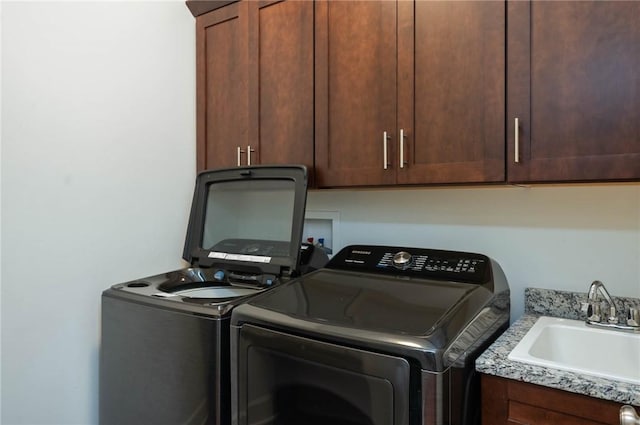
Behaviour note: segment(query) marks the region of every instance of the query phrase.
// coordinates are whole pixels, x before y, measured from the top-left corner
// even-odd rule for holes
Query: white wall
[[[170,2],[80,2],[2,3],[2,138],[0,167],[2,175],[2,263],[2,424],[88,424],[97,422],[97,359],[101,291],[114,283],[180,267],[180,258],[195,174],[194,21],[182,1]],[[513,288],[514,318],[522,312],[522,290],[528,286],[584,291],[593,279],[602,279],[613,294],[640,297],[640,186],[580,186],[572,187],[425,189],[416,190],[326,191],[309,193],[308,210],[339,211],[341,243],[379,243],[476,251],[490,255],[501,263]]]
[[[2,3],[0,0],[0,424],[2,421],[2,402],[1,398],[2,390],[2,367],[1,369],[2,361],[2,316],[1,312],[2,300],[2,244],[2,221],[1,217],[2,205],[2,189],[1,185],[2,167],[2,103],[2,83],[1,85],[2,77],[2,47],[3,43],[2,32],[3,34],[1,22],[3,18],[2,7]]]
[[[512,289],[512,318],[518,318],[523,312],[523,291],[527,286],[585,292],[594,279],[602,280],[613,295],[640,297],[640,185],[603,185],[598,186],[565,186],[453,188],[445,189],[340,191],[317,191],[309,193],[307,209],[317,211],[338,211],[340,219],[340,238],[342,245],[364,243],[449,249],[483,253],[497,260],[503,268]]]
[[[180,260],[195,176],[195,21],[182,1],[160,2],[3,2],[2,9],[2,424],[97,424],[98,353],[101,291],[115,283],[183,266]]]

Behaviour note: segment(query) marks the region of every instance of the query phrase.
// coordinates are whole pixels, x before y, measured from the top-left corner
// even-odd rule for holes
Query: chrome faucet
[[[598,301],[598,292],[600,292],[609,306],[609,314],[607,318],[608,323],[618,323],[617,311],[615,303],[611,297],[603,283],[597,280],[591,283],[588,293],[588,302],[594,306]]]
[[[618,319],[618,311],[623,311],[616,308],[616,303],[610,295],[602,282],[596,280],[590,285],[587,297],[587,316],[586,321],[587,325],[611,328],[612,329],[635,332],[640,332],[640,320],[637,308],[630,307],[626,319],[626,323]],[[602,320],[599,294],[601,294],[608,305],[608,311],[606,315],[606,321]]]

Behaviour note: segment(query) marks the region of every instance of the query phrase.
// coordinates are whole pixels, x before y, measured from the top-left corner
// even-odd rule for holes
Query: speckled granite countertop
[[[640,406],[640,385],[636,385],[557,369],[552,369],[509,360],[507,356],[538,319],[541,315],[572,319],[583,320],[580,311],[581,302],[586,300],[586,294],[533,288],[526,288],[525,293],[525,315],[510,326],[476,361],[476,370],[483,373],[520,381],[531,383],[631,405]],[[614,297],[626,305],[640,305],[640,300],[631,298],[624,298]]]

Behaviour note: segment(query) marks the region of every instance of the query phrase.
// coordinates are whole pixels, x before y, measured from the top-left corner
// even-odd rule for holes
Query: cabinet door
[[[307,165],[311,173],[313,165],[314,119],[313,105],[314,63],[313,2],[299,1],[276,2],[272,1],[250,1],[249,6],[249,146],[251,163],[270,164],[294,163]]]
[[[638,117],[640,107],[640,2],[555,1],[551,2],[508,2],[508,125],[507,129],[508,165],[508,180],[515,182],[613,180],[640,179],[640,127]]]
[[[513,424],[546,425],[618,425],[620,404],[610,401],[594,398],[579,394],[489,375],[481,374],[482,420],[482,425],[509,425]]]
[[[197,171],[217,167],[237,166],[237,148],[242,146],[244,150],[248,144],[248,99],[247,8],[248,3],[235,3],[198,17],[196,21],[197,101]]]
[[[402,162],[398,175],[398,183],[439,183],[496,182],[505,180],[504,150],[505,70],[505,3],[493,1],[416,1],[414,4],[399,1],[399,96],[398,127],[404,134]]]
[[[295,163],[306,165],[311,171],[313,166],[313,132],[314,126],[313,103],[313,2],[244,1],[235,3],[197,17],[197,116],[198,170],[220,167],[230,167],[242,165]]]
[[[396,33],[396,3],[389,1],[319,1],[315,3],[316,43],[316,176],[319,187],[394,184],[396,165],[393,159],[397,142],[396,125],[396,66],[397,62]],[[386,144],[388,165],[384,164]],[[384,140],[385,131],[389,138]]]

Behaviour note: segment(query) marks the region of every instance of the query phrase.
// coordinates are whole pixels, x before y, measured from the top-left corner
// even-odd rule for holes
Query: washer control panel
[[[392,262],[393,266],[401,270],[405,270],[411,267],[414,263],[412,255],[406,251],[399,251],[393,255]],[[390,254],[386,254],[387,257]]]
[[[365,245],[353,245],[343,249],[333,257],[327,266],[328,268],[364,271],[374,273],[392,274],[402,276],[475,283],[482,284],[490,280],[490,262],[489,258],[481,254],[453,251],[427,249],[423,248],[407,248],[387,246]]]

